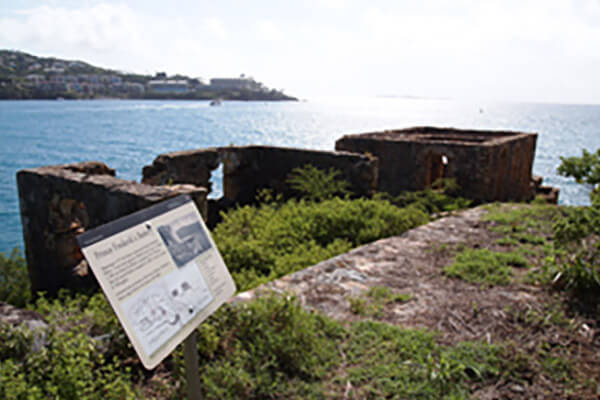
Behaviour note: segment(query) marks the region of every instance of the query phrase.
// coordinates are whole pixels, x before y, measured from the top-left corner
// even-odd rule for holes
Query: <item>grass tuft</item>
[[[528,261],[520,254],[512,252],[506,253],[494,252],[487,249],[468,249],[457,254],[455,260],[451,265],[444,268],[444,272],[448,277],[459,278],[468,282],[489,285],[507,285],[511,282],[512,272],[512,267],[528,268]]]

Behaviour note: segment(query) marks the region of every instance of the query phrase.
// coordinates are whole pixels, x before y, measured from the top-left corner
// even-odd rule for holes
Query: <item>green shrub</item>
[[[354,247],[382,238],[400,234],[412,228],[428,221],[427,215],[421,210],[412,207],[403,209],[396,207],[384,200],[364,199],[346,199],[335,198],[319,202],[291,200],[285,203],[267,203],[255,207],[247,206],[233,210],[223,215],[223,220],[214,230],[214,239],[237,283],[240,290],[247,289],[268,280],[276,278],[345,252]]]
[[[554,232],[555,246],[562,251],[562,256],[558,257],[560,263],[554,282],[557,286],[565,288],[574,298],[593,308],[600,304],[600,148],[594,153],[590,153],[584,149],[581,157],[561,158],[562,162],[557,171],[562,175],[573,177],[579,183],[584,183],[592,186],[590,207],[573,207],[565,210],[563,217],[554,224]]]
[[[494,252],[487,249],[467,249],[458,254],[455,260],[451,265],[444,268],[444,273],[449,276],[462,279],[468,282],[493,285],[506,285],[510,283],[512,274],[511,266],[518,267],[528,267],[528,262],[523,256],[517,253],[510,252],[506,253]]]
[[[421,191],[405,191],[395,197],[391,196],[386,193],[377,193],[376,198],[384,199],[399,207],[406,207],[410,206],[419,208],[428,214],[452,211],[466,208],[471,205],[471,201],[457,195],[459,188],[454,179],[444,179],[435,182],[431,187]]]
[[[557,170],[560,175],[574,178],[577,183],[585,183],[594,186],[600,184],[600,148],[595,153],[591,153],[584,149],[581,157],[561,157],[561,164]]]
[[[102,353],[97,349],[95,341],[85,334],[76,330],[63,331],[52,325],[44,334],[45,347],[37,351],[29,351],[25,354],[21,351],[0,358],[0,399],[45,399],[49,398],[72,399],[133,399],[138,398],[131,385],[131,377],[127,371],[119,368],[119,362],[115,360],[107,363]],[[27,343],[29,334],[17,331],[23,328],[10,328],[13,342]],[[14,337],[22,335],[18,340]]]
[[[233,399],[244,398],[249,399],[278,397],[277,394],[287,393],[293,398],[306,391],[313,394],[321,392],[319,381],[339,362],[338,344],[345,335],[345,330],[341,324],[301,308],[297,299],[293,297],[267,296],[249,303],[223,307],[199,328],[200,337],[198,347],[201,358],[202,381],[205,398]]]
[[[31,294],[30,283],[26,263],[19,250],[16,247],[9,256],[5,255],[4,253],[0,253],[0,300],[19,307],[24,307],[31,299]]]
[[[290,186],[298,195],[298,197],[316,201],[320,201],[338,196],[343,197],[349,194],[349,184],[347,181],[340,179],[341,172],[333,168],[325,171],[319,169],[310,164],[307,164],[301,167],[294,168],[286,180]]]

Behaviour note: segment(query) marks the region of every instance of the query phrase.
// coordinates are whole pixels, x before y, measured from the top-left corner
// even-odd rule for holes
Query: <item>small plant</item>
[[[348,300],[350,304],[350,310],[353,314],[362,315],[366,315],[367,311],[367,302],[364,298],[358,297],[349,297]]]
[[[341,172],[331,167],[327,172],[317,168],[310,164],[307,164],[301,167],[294,168],[287,178],[287,181],[291,188],[299,194],[299,197],[315,201],[320,201],[332,198],[336,196],[343,197],[349,194],[349,185],[347,181],[340,179]]]
[[[393,290],[388,287],[382,286],[373,286],[367,291],[366,295],[373,299],[377,302],[386,304],[395,303],[406,302],[412,299],[412,295],[408,294],[400,293],[394,293]]]
[[[23,307],[30,302],[32,296],[30,288],[30,283],[26,263],[19,250],[16,247],[9,256],[0,252],[0,300],[19,307]]]
[[[364,297],[349,297],[348,300],[350,304],[350,311],[354,314],[365,316],[381,317],[384,311],[384,307],[389,304],[406,302],[412,299],[411,294],[394,293],[392,289],[384,286],[373,286],[366,292]]]
[[[459,188],[454,179],[444,179],[434,182],[433,186],[439,189],[428,188],[421,191],[406,191],[395,197],[392,197],[385,193],[379,193],[375,196],[389,201],[393,204],[399,207],[406,207],[410,206],[419,208],[428,213],[436,213],[459,210],[471,206],[471,201],[457,195]]]

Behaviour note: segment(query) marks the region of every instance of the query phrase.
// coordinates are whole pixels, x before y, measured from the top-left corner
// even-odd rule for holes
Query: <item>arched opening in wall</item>
[[[432,152],[428,154],[426,165],[427,169],[426,180],[426,187],[431,187],[435,183],[440,182],[443,178],[447,177],[447,171],[449,160],[446,154]]]

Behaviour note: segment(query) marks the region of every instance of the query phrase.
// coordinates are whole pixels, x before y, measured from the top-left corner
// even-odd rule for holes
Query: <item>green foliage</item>
[[[322,391],[320,380],[325,378],[327,373],[340,362],[337,345],[346,334],[342,325],[317,314],[308,312],[301,308],[295,297],[268,296],[246,304],[223,307],[199,328],[200,336],[198,347],[200,353],[204,398],[235,399],[243,398],[248,399],[282,397],[287,398],[311,394],[315,396]]]
[[[595,186],[600,184],[600,148],[595,153],[591,153],[584,149],[581,157],[561,157],[561,164],[558,168],[557,171],[560,175],[568,177],[573,177],[577,183],[584,183]]]
[[[12,358],[16,360],[21,360],[30,351],[34,338],[33,332],[25,326],[12,327],[12,326],[4,322],[0,322],[0,338],[2,339],[0,342],[0,361],[8,358]]]
[[[408,301],[412,299],[412,295],[408,294],[400,293],[395,293],[391,288],[384,286],[373,286],[367,291],[366,295],[376,301],[386,303],[386,304],[399,302],[399,303]]]
[[[236,281],[240,290],[248,289],[262,283],[301,269],[347,251],[354,247],[382,238],[400,234],[429,220],[423,211],[412,207],[403,209],[394,206],[385,200],[363,199],[346,199],[334,198],[320,202],[290,200],[285,203],[265,203],[258,206],[247,206],[233,210],[223,215],[223,220],[214,230],[215,241]]]
[[[444,179],[434,182],[433,186],[421,191],[406,191],[395,197],[392,197],[385,193],[377,193],[376,198],[386,199],[396,206],[401,207],[413,206],[421,209],[427,213],[436,213],[459,210],[470,206],[471,201],[462,197],[457,196],[459,188],[454,179]]]
[[[96,347],[97,343],[87,335],[75,329],[65,331],[52,324],[44,333],[44,348],[34,351],[30,348],[32,334],[23,328],[1,327],[3,337],[8,337],[8,346],[4,342],[0,351],[0,399],[45,399],[49,398],[72,399],[134,399],[138,397],[131,385],[131,378],[126,369],[119,369],[119,363],[116,359],[106,363],[104,356]],[[11,353],[6,353],[6,347],[18,350]],[[18,349],[15,349],[14,343],[18,344]]]
[[[319,169],[310,164],[307,164],[301,167],[294,168],[288,176],[287,181],[293,190],[298,193],[299,197],[314,201],[320,201],[332,198],[336,196],[343,197],[349,194],[349,185],[347,181],[340,179],[341,172],[333,168],[325,171]]]
[[[343,346],[347,359],[347,378],[353,386],[358,388],[357,398],[375,399],[384,398],[396,398],[400,394],[405,399],[428,398],[465,398],[469,395],[468,385],[473,382],[483,381],[497,376],[500,369],[500,357],[501,352],[499,348],[481,343],[461,343],[454,347],[446,347],[436,344],[433,334],[420,330],[407,330],[381,323],[367,321],[353,324],[350,330],[350,337]]]
[[[491,251],[487,249],[467,249],[458,254],[455,260],[451,265],[444,268],[444,273],[449,276],[462,279],[468,282],[491,285],[507,285],[511,282],[512,270],[511,266],[518,267],[528,267],[528,261],[521,255],[514,252],[508,252],[504,253]]]
[[[367,316],[380,317],[383,315],[384,307],[389,304],[406,302],[412,300],[412,295],[401,293],[395,293],[391,288],[383,286],[373,286],[366,292],[364,297],[348,297],[351,312],[358,315]]]
[[[554,279],[554,283],[559,287],[563,287],[576,299],[593,308],[600,305],[600,148],[594,153],[590,153],[584,149],[582,157],[561,158],[562,162],[557,171],[562,175],[574,177],[577,182],[592,185],[591,200],[592,205],[588,207],[574,207],[566,209],[562,218],[554,224],[554,235],[556,247],[563,250],[557,274]]]
[[[26,263],[19,251],[16,247],[8,257],[5,253],[0,253],[0,300],[19,307],[25,306],[31,299],[31,294],[30,285]]]
[[[349,297],[348,300],[350,304],[350,311],[355,314],[360,315],[366,315],[368,310],[368,305],[366,299],[365,299],[361,297]]]

